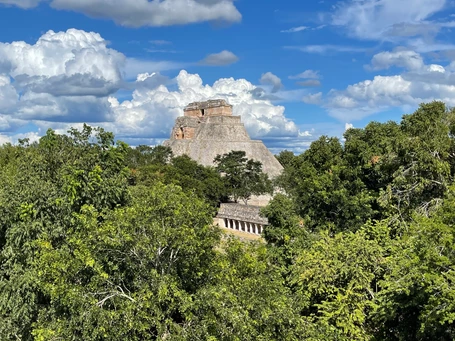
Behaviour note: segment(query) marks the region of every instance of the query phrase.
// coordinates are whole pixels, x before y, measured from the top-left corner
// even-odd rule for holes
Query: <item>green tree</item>
[[[452,185],[443,204],[429,215],[416,214],[410,222],[402,223],[398,231],[401,237],[394,240],[390,250],[390,256],[385,264],[387,271],[383,280],[378,283],[382,290],[378,294],[378,305],[375,316],[375,323],[378,327],[376,338],[382,340],[453,340],[455,336],[455,292],[454,288],[455,252],[454,208],[455,200],[454,189]]]
[[[381,199],[383,204],[393,205],[396,213],[403,217],[409,216],[416,209],[426,212],[433,207],[443,198],[444,194],[453,178],[451,171],[453,160],[451,153],[453,149],[453,141],[450,136],[450,113],[442,102],[434,102],[426,104],[422,104],[412,115],[404,115],[400,127],[405,137],[397,142],[396,162],[400,165],[393,175],[393,179],[385,191]]]
[[[202,201],[187,195],[177,186],[157,184],[151,188],[134,187],[132,205],[103,213],[97,212],[92,205],[86,205],[74,218],[65,240],[60,241],[47,234],[37,239],[38,252],[33,264],[40,284],[44,292],[50,299],[48,308],[40,314],[32,332],[37,339],[94,340],[154,340],[171,336],[175,338],[184,333],[185,322],[190,316],[191,296],[210,279],[210,265],[215,255],[214,247],[219,239],[219,232],[211,226],[212,219],[208,206]]]
[[[173,154],[171,148],[159,145],[153,147],[145,145],[140,145],[134,148],[129,146],[125,160],[128,166],[129,167],[135,169],[142,166],[154,164],[157,165],[164,165],[170,162],[172,158]]]
[[[199,291],[194,300],[192,326],[187,335],[187,340],[218,340],[222,341],[259,340],[299,340],[303,334],[304,327],[298,314],[294,308],[292,295],[289,289],[282,285],[282,279],[279,269],[271,264],[265,246],[260,244],[244,243],[232,238],[225,242],[212,267],[213,280]]]
[[[298,216],[296,212],[295,207],[291,199],[282,194],[278,193],[270,203],[266,207],[261,210],[261,214],[268,218],[269,225],[264,229],[263,236],[267,243],[267,247],[269,251],[269,255],[273,260],[274,264],[279,265],[286,276],[289,268],[297,256],[301,253],[303,249],[309,246],[311,237],[303,223],[303,219]]]
[[[277,159],[284,168],[288,168],[293,166],[297,158],[293,152],[292,151],[284,150],[285,151],[281,151],[276,157]]]
[[[355,169],[345,162],[343,147],[338,139],[323,136],[313,143],[306,152],[298,156],[291,167],[285,168],[284,173],[277,180],[277,184],[291,197],[295,204],[296,212],[305,219],[306,228],[313,231],[322,230],[329,228],[334,231],[353,230],[360,228],[374,213],[372,205],[374,198],[368,190]]]
[[[124,165],[125,148],[123,143],[114,144],[113,135],[102,130],[84,126],[82,131],[70,130],[68,135],[59,135],[51,130],[37,143],[29,145],[21,144],[15,147],[6,146],[8,154],[14,151],[14,157],[0,163],[0,248],[0,335],[5,339],[32,340],[31,333],[32,326],[42,311],[46,311],[50,300],[37,280],[39,270],[32,265],[35,260],[37,247],[36,241],[44,235],[50,236],[57,241],[65,241],[74,217],[84,205],[90,205],[99,212],[110,210],[118,206],[126,205],[130,199],[127,187],[127,170]]]
[[[232,196],[233,199],[236,203],[240,199],[244,201],[246,205],[252,195],[259,195],[273,192],[272,191],[272,185],[266,174],[262,172],[262,164],[258,161],[246,158],[246,153],[243,151],[233,151],[222,155],[217,155],[214,160],[217,171],[223,175],[223,177],[228,195]]]
[[[220,202],[226,200],[226,189],[219,173],[212,167],[203,166],[199,164],[186,155],[171,158],[169,162],[165,163],[158,163],[141,166],[135,171],[134,180],[133,184],[151,186],[159,182],[166,184],[172,184],[180,186],[186,192],[197,196],[202,199],[206,200],[214,209],[218,206]]]
[[[385,272],[384,264],[388,254],[389,240],[387,223],[376,225],[367,225],[356,232],[341,232],[332,237],[326,232],[321,233],[318,240],[314,241],[310,247],[302,250],[291,269],[291,282],[295,292],[295,299],[300,308],[300,312],[310,326],[308,330],[311,339],[318,340],[371,340],[377,327],[372,324],[372,313],[377,305],[376,299],[379,289],[377,284]]]

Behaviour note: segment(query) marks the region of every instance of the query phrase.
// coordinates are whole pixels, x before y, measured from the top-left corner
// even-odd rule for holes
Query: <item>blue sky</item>
[[[62,133],[85,122],[112,130],[117,137],[133,145],[159,143],[168,137],[175,119],[188,102],[223,97],[235,106],[235,114],[240,114],[251,137],[262,139],[275,152],[286,148],[299,153],[322,134],[341,137],[347,127],[363,127],[370,121],[399,120],[402,115],[413,111],[421,103],[436,99],[445,101],[449,106],[455,106],[455,44],[452,31],[455,26],[455,3],[448,0],[358,0],[334,1],[160,0],[0,0],[0,22],[2,26],[0,41],[0,142],[14,142],[19,138],[37,139],[50,127]]]

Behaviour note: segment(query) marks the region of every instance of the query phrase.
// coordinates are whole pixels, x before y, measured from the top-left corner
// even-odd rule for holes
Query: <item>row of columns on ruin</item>
[[[224,223],[224,227],[229,229],[241,231],[258,235],[261,235],[264,225],[248,222],[231,219],[223,218]]]

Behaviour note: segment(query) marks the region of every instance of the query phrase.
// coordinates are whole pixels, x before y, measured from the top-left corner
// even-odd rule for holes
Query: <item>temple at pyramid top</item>
[[[164,146],[170,146],[175,156],[186,154],[203,165],[214,165],[213,160],[219,154],[224,154],[236,150],[245,151],[247,157],[261,162],[263,167],[263,171],[273,178],[281,173],[282,167],[275,157],[265,146],[260,140],[251,140],[241,120],[241,117],[233,115],[233,107],[224,100],[219,99],[202,102],[196,102],[188,104],[184,109],[184,115],[177,118],[171,133],[170,139],[164,142]]]
[[[228,116],[232,116],[232,105],[229,105],[226,101],[221,99],[222,100],[210,100],[203,102],[194,102],[187,105],[184,109],[184,116],[196,117],[213,116],[219,115]]]

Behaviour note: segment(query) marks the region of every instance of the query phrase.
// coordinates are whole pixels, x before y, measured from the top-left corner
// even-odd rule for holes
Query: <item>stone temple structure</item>
[[[230,230],[239,231],[259,236],[263,231],[264,227],[268,225],[268,221],[267,218],[261,217],[259,213],[261,207],[259,206],[244,205],[235,203],[223,203],[220,207],[217,215],[213,222],[219,226]]]
[[[178,117],[173,128],[170,139],[164,142],[164,146],[170,146],[175,156],[186,154],[203,165],[210,166],[214,165],[213,161],[216,156],[236,150],[245,151],[247,158],[262,162],[262,170],[272,179],[280,174],[283,168],[274,156],[260,140],[251,140],[239,116],[233,116],[232,106],[224,100],[210,100],[208,101],[191,103],[184,108],[184,116]],[[259,236],[267,224],[267,220],[259,215],[260,206],[266,205],[271,198],[268,196],[251,198],[249,206],[236,203],[222,203],[214,222],[224,228],[254,235]]]
[[[191,103],[184,108],[184,116],[177,118],[169,140],[165,141],[164,145],[172,148],[174,155],[181,155],[186,154],[203,165],[210,166],[217,155],[228,153],[234,150],[240,150],[245,151],[247,158],[253,159],[261,162],[263,170],[266,173],[272,178],[280,174],[283,168],[274,156],[265,146],[262,141],[256,140],[251,140],[242,122],[240,116],[233,116],[232,107],[223,100],[211,100],[204,102],[199,102]]]

